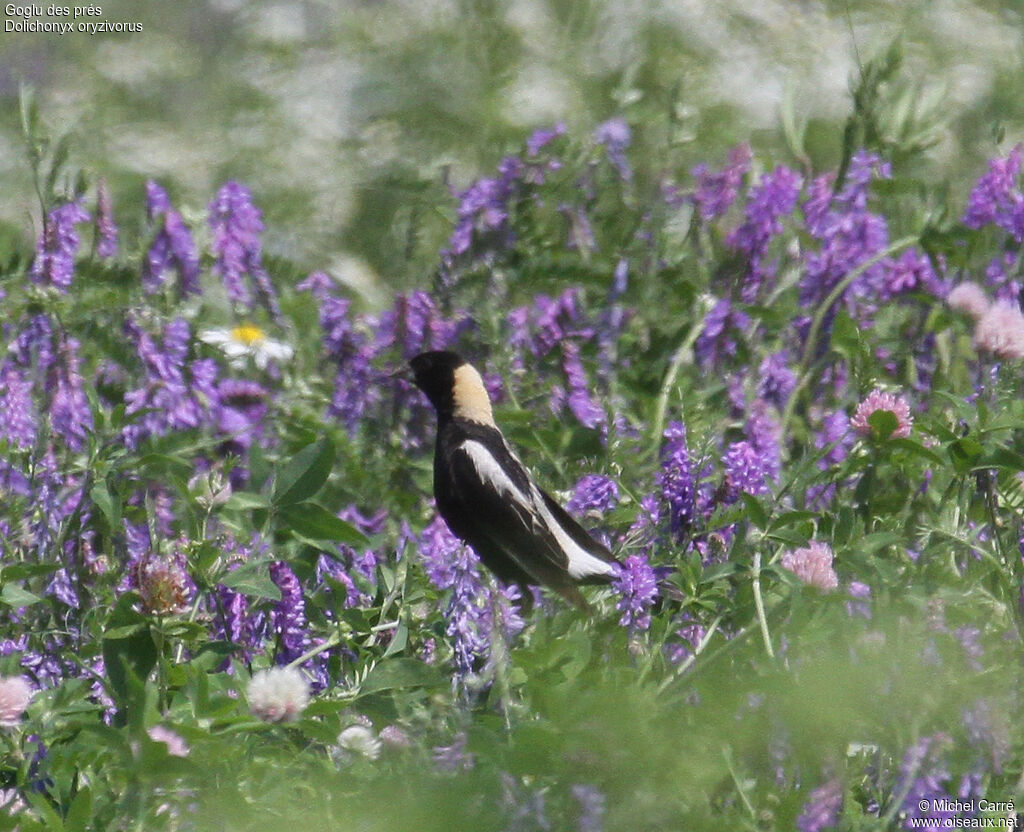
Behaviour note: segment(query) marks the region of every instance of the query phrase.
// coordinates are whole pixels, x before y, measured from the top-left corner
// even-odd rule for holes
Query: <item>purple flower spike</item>
[[[745,175],[749,171],[752,155],[749,145],[745,143],[730,150],[728,163],[720,172],[712,173],[704,163],[692,168],[692,174],[696,180],[696,185],[692,199],[698,208],[703,222],[710,222],[724,215],[734,202]]]
[[[607,476],[593,474],[582,477],[576,484],[573,496],[566,505],[566,509],[580,517],[592,512],[602,514],[615,508],[619,500],[619,489],[615,481]]]
[[[661,469],[658,475],[658,482],[664,500],[669,506],[670,529],[674,537],[679,538],[689,530],[696,518],[696,486],[687,445],[685,424],[678,422],[671,422],[664,431],[665,443],[661,452]]]
[[[1017,144],[1005,159],[994,159],[989,162],[989,171],[978,180],[968,199],[968,204],[963,220],[964,224],[971,228],[977,229],[990,224],[994,224],[1012,234],[1018,243],[1024,241],[1024,197],[1017,183],[1022,163],[1022,145]]]
[[[36,428],[35,409],[32,398],[32,383],[24,377],[18,368],[8,360],[0,368],[0,439],[7,441],[13,447],[26,451],[34,446],[36,439]]]
[[[624,562],[618,576],[614,579],[612,586],[621,597],[617,603],[617,609],[623,614],[620,620],[620,625],[628,628],[632,631],[645,630],[650,626],[651,620],[650,610],[658,594],[656,574],[644,555],[630,555]]]
[[[750,189],[745,210],[745,221],[728,236],[727,243],[747,255],[751,267],[742,289],[742,300],[748,303],[754,302],[762,285],[774,275],[774,266],[766,260],[771,241],[783,232],[782,218],[792,213],[796,206],[802,185],[802,180],[798,173],[781,166],[772,172],[764,175],[758,183]]]
[[[276,293],[262,264],[260,236],[264,229],[261,211],[253,204],[251,192],[244,186],[232,180],[223,185],[209,207],[209,225],[213,235],[212,248],[217,260],[213,270],[221,277],[230,301],[252,311],[253,299],[245,280],[247,274],[255,287],[257,295],[276,322],[282,319]]]
[[[165,281],[167,271],[173,268],[178,273],[180,294],[199,294],[201,290],[199,283],[199,256],[191,233],[180,214],[172,208],[168,194],[151,179],[146,185],[147,197],[147,210],[150,220],[157,225],[157,230],[143,265],[142,281],[145,291],[150,294],[158,291]]]
[[[624,119],[616,117],[601,124],[594,131],[594,141],[604,146],[609,160],[617,170],[622,181],[629,183],[632,179],[632,171],[624,151],[629,147],[632,139],[631,129]]]
[[[805,804],[797,822],[798,832],[821,832],[835,827],[838,821],[838,816],[843,804],[843,790],[841,781],[834,778],[814,790]]]
[[[68,202],[53,209],[46,218],[43,233],[37,242],[37,252],[31,271],[31,279],[37,284],[55,287],[63,293],[70,288],[74,271],[74,259],[79,247],[80,239],[75,225],[89,221],[91,215],[77,202]]]
[[[306,621],[304,600],[301,587],[295,574],[286,563],[279,561],[270,565],[270,577],[280,590],[282,597],[275,605],[271,614],[271,623],[273,630],[279,637],[279,649],[277,655],[277,664],[282,665],[290,663],[303,654],[306,642]]]

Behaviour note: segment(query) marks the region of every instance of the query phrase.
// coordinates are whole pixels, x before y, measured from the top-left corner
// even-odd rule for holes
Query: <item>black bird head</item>
[[[453,417],[463,418],[493,426],[493,419],[489,398],[479,373],[459,355],[450,351],[431,351],[419,354],[409,361],[416,386],[425,393],[441,419]]]

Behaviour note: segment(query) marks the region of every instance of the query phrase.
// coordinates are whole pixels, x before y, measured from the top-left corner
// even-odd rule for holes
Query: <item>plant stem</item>
[[[703,328],[704,319],[708,310],[708,303],[703,302],[698,305],[696,319],[674,352],[660,388],[651,425],[651,442],[659,442],[662,436],[669,397],[681,367],[685,362],[694,344]]]
[[[817,346],[818,337],[825,318],[829,311],[839,300],[848,287],[869,268],[906,248],[919,242],[919,235],[905,236],[892,243],[880,252],[854,268],[836,285],[815,312],[807,337],[800,367],[800,379],[787,403],[781,424],[781,435],[785,436],[798,398],[811,380],[811,366]]]
[[[760,628],[766,651],[769,657],[774,658],[774,653],[765,613],[760,583],[761,559],[761,553],[758,549],[753,556],[753,592],[756,611]]]

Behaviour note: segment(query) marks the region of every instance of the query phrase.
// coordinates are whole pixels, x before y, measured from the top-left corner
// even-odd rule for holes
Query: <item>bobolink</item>
[[[576,585],[582,583],[608,583],[617,573],[617,560],[606,547],[594,539],[548,494],[539,487],[510,448],[493,419],[491,403],[479,372],[454,352],[434,351],[419,354],[410,361],[417,386],[424,392],[437,412],[437,432],[434,463],[434,487],[437,509],[453,533],[473,548],[487,567],[504,583],[547,586],[584,611],[589,607]]]

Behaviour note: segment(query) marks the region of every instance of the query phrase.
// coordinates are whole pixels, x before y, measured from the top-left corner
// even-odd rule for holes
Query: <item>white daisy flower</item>
[[[236,368],[243,368],[250,357],[259,369],[265,369],[270,361],[283,362],[289,360],[294,352],[290,345],[270,339],[260,327],[251,323],[245,323],[229,329],[213,329],[201,331],[198,337],[204,342],[220,348],[228,358],[230,364]]]

